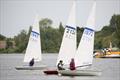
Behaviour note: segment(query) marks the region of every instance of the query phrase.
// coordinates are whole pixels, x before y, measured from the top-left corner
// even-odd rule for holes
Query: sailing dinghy
[[[72,7],[71,12],[69,17],[68,22],[65,28],[63,38],[61,45],[61,46],[58,57],[56,65],[57,65],[60,60],[63,60],[64,61],[64,65],[68,65],[71,60],[72,57],[73,59],[73,57],[76,52],[76,31],[75,18],[74,19],[75,15],[73,14],[75,14],[73,10],[76,10],[74,9],[75,7],[75,3]],[[52,69],[54,70],[48,70],[42,71],[46,74],[58,74],[58,70],[56,69]]]
[[[69,57],[69,56],[67,56],[72,54],[74,56],[72,56],[75,60],[75,62],[76,70],[68,70],[70,69],[64,70],[59,70],[58,72],[63,75],[76,76],[84,76],[82,75],[87,76],[93,76],[100,75],[101,73],[101,71],[97,70],[90,68],[92,69],[88,68],[92,65],[93,56],[93,52],[94,40],[94,32],[95,34],[94,30],[95,18],[94,20],[95,16],[95,11],[96,3],[94,3],[91,13],[89,16],[87,23],[87,26],[84,30],[81,40],[76,53],[75,52],[73,53],[69,52],[71,53],[67,54],[66,53],[65,51],[67,50],[71,50],[67,48],[65,49],[64,50],[61,54],[61,55],[64,54],[64,55],[61,59],[64,63],[65,58],[64,60],[65,57]],[[65,45],[68,46],[72,46],[73,43],[69,43],[71,44]],[[68,59],[68,63],[69,62],[68,64],[70,63],[69,60],[72,58],[70,57],[70,59]],[[72,48],[75,49],[75,46]]]
[[[42,69],[46,67],[45,65],[38,63],[42,60],[41,47],[40,36],[39,23],[38,16],[36,16],[36,19],[33,25],[32,30],[30,35],[29,40],[26,51],[24,58],[24,61],[25,65],[24,66],[16,67],[14,67],[18,70],[38,70]],[[29,66],[29,62],[34,58],[35,65],[33,66]]]

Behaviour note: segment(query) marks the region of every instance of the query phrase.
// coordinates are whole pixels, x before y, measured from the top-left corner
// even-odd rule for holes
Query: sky
[[[20,31],[24,29],[24,30],[28,31],[30,25],[32,25],[34,21],[36,15],[39,15],[41,20],[43,18],[48,18],[52,20],[53,21],[53,25],[51,25],[55,28],[58,28],[60,22],[62,22],[64,26],[65,25],[67,21],[71,7],[72,7],[72,1],[74,0],[0,0],[0,34],[1,34],[7,37],[13,37],[20,33]],[[95,26],[96,30],[101,30],[103,26],[108,25],[109,25],[109,22],[112,16],[112,15],[116,14],[120,14],[120,0],[96,0],[96,24]],[[81,27],[86,25],[86,22],[93,4],[93,1],[95,0],[76,0],[76,25]]]

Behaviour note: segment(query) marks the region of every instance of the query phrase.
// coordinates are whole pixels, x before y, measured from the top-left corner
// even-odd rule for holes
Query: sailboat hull
[[[46,66],[44,65],[40,65],[42,66],[31,66],[33,67],[29,66],[24,66],[14,67],[18,70],[41,70],[46,68]]]
[[[50,75],[54,74],[58,74],[58,71],[56,70],[47,70],[42,72],[46,73],[44,74]]]
[[[71,76],[94,76],[101,75],[101,71],[91,70],[61,70],[58,72],[62,75]]]

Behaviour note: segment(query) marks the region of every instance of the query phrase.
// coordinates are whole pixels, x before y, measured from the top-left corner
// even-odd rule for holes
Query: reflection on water
[[[94,59],[93,63],[93,67],[97,68],[98,69],[102,70],[102,75],[100,76],[82,76],[72,77],[66,76],[50,75],[45,75],[43,72],[43,70],[16,70],[15,68],[16,66],[20,66],[23,65],[23,61],[22,63],[24,56],[24,54],[0,54],[0,80],[67,80],[65,79],[70,80],[81,80],[85,79],[86,80],[120,80],[120,60],[119,58],[115,59],[109,59],[103,58],[105,59],[99,58]],[[43,54],[43,59],[42,64],[47,64],[45,65],[52,67],[50,66],[55,66],[57,57],[57,54]]]

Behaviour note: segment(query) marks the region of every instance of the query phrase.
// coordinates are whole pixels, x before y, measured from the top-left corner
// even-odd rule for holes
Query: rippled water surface
[[[21,66],[23,65],[23,61],[22,63],[24,56],[24,54],[0,54],[0,80],[120,80],[120,58],[112,59],[114,58],[94,58],[93,63],[93,67],[94,67],[102,71],[102,75],[100,76],[78,76],[74,77],[66,76],[50,75],[45,75],[43,72],[43,70],[16,70],[15,67],[17,66]],[[47,64],[45,65],[52,67],[50,66],[55,66],[56,60],[57,58],[57,54],[43,54],[43,59],[42,64]]]

